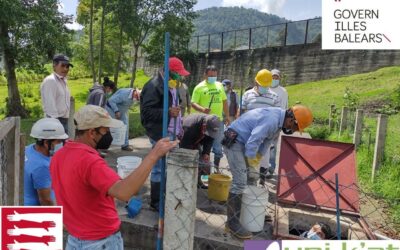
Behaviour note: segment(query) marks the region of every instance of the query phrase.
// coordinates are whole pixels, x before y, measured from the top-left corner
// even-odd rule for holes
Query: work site
[[[315,13],[302,18],[270,12],[253,6],[220,5],[206,1],[116,1],[51,1],[38,2],[5,0],[0,4],[0,187],[1,249],[106,249],[110,250],[163,249],[274,249],[270,243],[294,239],[303,248],[303,242],[322,241],[398,242],[400,238],[400,128],[400,50],[322,50],[321,4],[319,0],[281,1],[285,8],[307,8]],[[255,247],[254,242],[268,242],[262,247]],[[265,1],[270,7],[278,3]],[[9,19],[1,18],[11,12]]]

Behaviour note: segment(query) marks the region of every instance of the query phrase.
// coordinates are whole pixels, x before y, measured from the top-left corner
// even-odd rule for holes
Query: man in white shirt
[[[74,66],[69,62],[69,57],[59,54],[54,56],[53,61],[53,73],[45,78],[42,83],[40,89],[42,101],[43,109],[45,117],[49,117],[58,119],[62,124],[64,128],[66,133],[68,133],[68,120],[70,109],[70,92],[67,85],[67,77],[69,70],[69,68]]]

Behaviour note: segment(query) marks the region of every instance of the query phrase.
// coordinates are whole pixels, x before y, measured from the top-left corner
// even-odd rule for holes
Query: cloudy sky
[[[266,13],[275,14],[293,21],[306,19],[313,18],[317,16],[321,16],[321,0],[199,0],[195,7],[195,10],[199,10],[207,8],[216,6],[217,7],[240,6],[247,8],[251,8],[259,10]],[[61,4],[60,9],[66,14],[75,15],[78,2],[78,0],[60,0]],[[77,24],[73,24],[69,27],[75,29],[79,26]]]

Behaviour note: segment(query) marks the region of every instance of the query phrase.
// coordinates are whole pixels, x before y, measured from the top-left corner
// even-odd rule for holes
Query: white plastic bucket
[[[264,188],[260,188],[255,186],[248,186],[245,190],[242,196],[242,201],[240,219],[241,225],[246,229],[251,232],[259,232],[263,230],[264,226],[265,217],[266,209],[268,202],[268,190]]]
[[[140,164],[142,160],[140,157],[132,156],[125,156],[117,158],[117,164],[118,174],[121,178],[125,178],[127,176],[137,168]]]
[[[122,127],[116,128],[110,128],[110,131],[113,138],[112,145],[122,146],[125,142],[126,131],[126,127],[125,123]]]

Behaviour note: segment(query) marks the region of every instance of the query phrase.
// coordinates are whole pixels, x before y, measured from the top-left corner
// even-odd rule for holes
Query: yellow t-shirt
[[[209,84],[205,80],[201,82],[194,88],[191,101],[205,108],[211,108],[210,114],[213,114],[217,116],[222,120],[223,118],[223,101],[227,99],[222,83],[218,82],[214,84]]]

